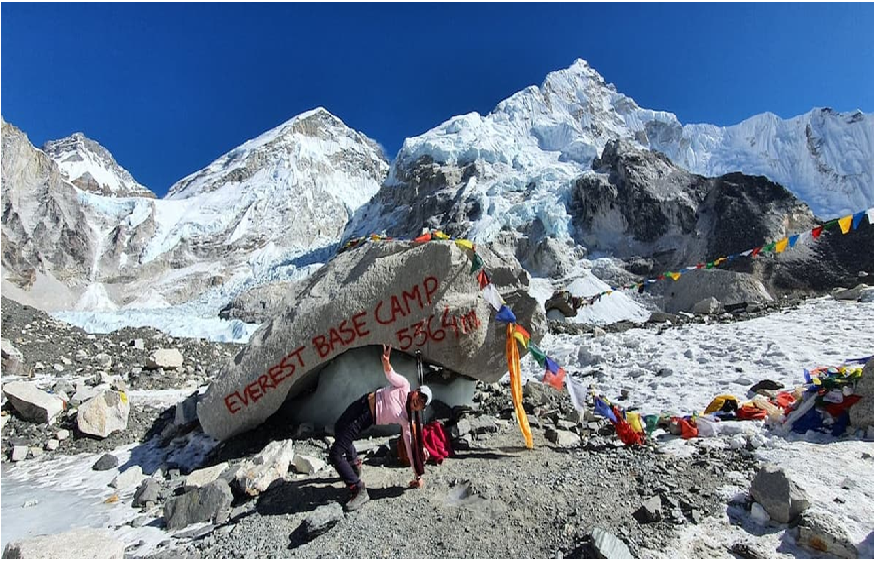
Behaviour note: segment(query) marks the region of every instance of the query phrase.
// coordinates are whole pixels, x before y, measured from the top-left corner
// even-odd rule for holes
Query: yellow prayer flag
[[[851,227],[853,219],[853,215],[848,215],[838,220],[839,225],[841,229],[842,234],[847,234]]]
[[[669,272],[668,275],[671,278],[675,281],[677,281],[680,277],[682,275],[678,272]]]
[[[528,341],[521,333],[515,332],[514,331],[513,337],[519,342],[521,346],[525,349],[528,347]]]
[[[784,251],[787,247],[788,245],[789,239],[790,238],[786,237],[776,243],[775,246],[775,253],[780,253]]]
[[[644,431],[640,419],[640,413],[636,412],[626,412],[626,420],[635,432],[643,435]]]
[[[440,230],[438,230],[433,233],[433,237],[444,240],[449,239],[449,236],[444,233]]]
[[[455,244],[459,247],[463,249],[473,249],[473,243],[470,241],[466,239],[456,239]]]

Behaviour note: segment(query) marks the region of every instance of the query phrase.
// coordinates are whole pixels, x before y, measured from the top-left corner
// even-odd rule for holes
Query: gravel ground
[[[427,469],[425,488],[406,490],[412,470],[399,466],[385,438],[361,442],[361,449],[373,445],[365,460],[364,477],[372,500],[359,511],[346,514],[327,532],[311,538],[301,531],[302,523],[317,507],[347,500],[347,491],[330,467],[310,477],[291,474],[254,499],[236,493],[230,519],[220,524],[181,530],[154,552],[153,557],[256,558],[290,557],[303,558],[531,558],[592,556],[589,534],[597,526],[622,539],[635,554],[655,551],[681,528],[728,508],[717,490],[728,485],[751,480],[758,465],[751,452],[702,447],[692,457],[682,458],[661,454],[655,446],[622,447],[601,420],[600,428],[567,422],[573,411],[568,395],[533,382],[526,392],[526,408],[532,423],[535,447],[528,451],[513,419],[508,387],[479,384],[475,410],[438,411],[449,428],[462,415],[478,428],[465,442],[457,441],[457,455]],[[93,335],[3,298],[3,335],[23,353],[27,367],[41,362],[44,368],[32,370],[38,378],[53,377],[60,381],[77,377],[95,382],[106,376],[120,376],[131,389],[194,388],[208,381],[224,361],[240,348],[236,345],[172,338],[151,329],[127,329],[105,335]],[[29,424],[12,415],[3,432],[4,461],[13,443],[40,446],[61,428],[70,429],[71,437],[47,455],[105,452],[164,434],[172,419],[175,407],[154,407],[133,403],[128,429],[101,440],[75,434],[75,411],[66,412],[55,425]],[[204,465],[229,460],[233,465],[245,461],[272,440],[292,438],[296,427],[268,423],[259,429],[217,447]],[[144,370],[145,360],[154,349],[178,347],[186,360],[182,372]],[[327,459],[327,441],[320,434],[295,441],[295,451]],[[548,431],[557,427],[571,429],[583,436],[580,444],[564,448],[545,439]],[[646,522],[633,515],[650,497],[660,497],[661,520]],[[164,486],[177,494],[181,492],[179,470],[166,469]],[[160,504],[149,515],[162,525]],[[130,344],[135,338],[144,341],[142,350]]]

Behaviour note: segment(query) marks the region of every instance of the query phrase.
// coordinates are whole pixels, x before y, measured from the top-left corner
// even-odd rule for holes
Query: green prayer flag
[[[479,270],[483,265],[483,261],[477,253],[474,254],[472,261],[472,267],[470,273],[472,274]]]
[[[714,262],[712,261],[707,263],[705,268],[708,269],[712,269],[714,266]]]
[[[541,367],[545,367],[546,359],[546,354],[538,348],[535,344],[530,341],[528,346],[528,350],[530,351],[532,355]]]
[[[773,251],[777,242],[772,242],[766,246],[760,251],[763,253]]]
[[[834,227],[838,225],[839,222],[838,219],[834,219],[824,224],[823,228],[825,229],[829,229]]]

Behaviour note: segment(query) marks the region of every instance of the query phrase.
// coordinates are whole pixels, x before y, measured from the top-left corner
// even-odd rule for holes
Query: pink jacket
[[[388,362],[384,361],[384,372],[391,385],[380,389],[375,392],[375,421],[377,425],[397,424],[401,425],[402,437],[407,453],[407,458],[412,458],[411,436],[409,426],[409,421],[406,410],[407,396],[410,390],[410,382],[394,370]]]

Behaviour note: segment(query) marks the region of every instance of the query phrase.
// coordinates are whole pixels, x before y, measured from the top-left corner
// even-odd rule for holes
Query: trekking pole
[[[422,358],[422,354],[421,350],[416,350],[415,355],[417,362],[417,368],[419,384],[421,387],[424,383],[424,376]]]

